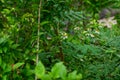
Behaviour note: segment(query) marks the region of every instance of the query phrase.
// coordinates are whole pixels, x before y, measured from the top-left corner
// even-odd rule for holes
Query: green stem
[[[39,46],[40,42],[39,44],[40,36],[39,38],[40,32],[40,18],[41,14],[40,16],[41,10],[41,8],[42,0],[40,0],[38,12],[38,29],[37,36],[38,34],[37,41],[37,48],[36,61],[36,66],[38,63],[39,59],[39,55],[38,55],[40,47]],[[36,75],[35,78],[35,80],[37,80],[38,79]]]

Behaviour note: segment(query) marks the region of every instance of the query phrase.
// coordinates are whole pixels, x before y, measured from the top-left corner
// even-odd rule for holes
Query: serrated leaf
[[[70,13],[70,15],[74,18],[79,19],[77,20],[81,20],[80,16],[78,16],[75,14],[77,13],[71,10]]]
[[[14,70],[18,68],[24,64],[23,62],[18,62],[20,63],[16,63],[13,67],[13,71]]]
[[[74,21],[74,19],[68,15],[65,16],[69,19],[69,20]]]
[[[58,62],[60,63],[56,63],[53,67],[52,66],[51,73],[54,79],[59,78],[65,79],[66,77],[67,72],[66,68],[63,64],[62,62]]]
[[[43,64],[41,63],[43,62],[39,62],[35,68],[35,75],[40,79],[44,76],[45,72],[45,68]]]

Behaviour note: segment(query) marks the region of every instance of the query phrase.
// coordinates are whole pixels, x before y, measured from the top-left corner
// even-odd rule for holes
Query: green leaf
[[[52,80],[51,76],[49,74],[45,74],[42,78],[41,80]]]
[[[4,41],[5,43],[5,38],[0,38],[0,43],[1,45]]]
[[[120,54],[114,54],[119,58],[120,58]]]
[[[9,14],[11,11],[8,9],[3,9],[2,13],[5,14]]]
[[[5,76],[2,76],[2,80],[7,80],[7,75],[3,75]]]
[[[40,25],[42,26],[45,25],[49,23],[49,21],[43,21],[43,23],[42,21]]]
[[[7,64],[4,70],[4,73],[11,72],[12,68],[9,64]]]
[[[57,63],[52,67],[51,72],[52,76],[54,79],[62,77],[60,78],[64,79],[66,78],[67,71],[66,68],[63,64],[64,63],[60,62],[58,63]]]
[[[13,49],[15,49],[20,45],[18,44],[14,44],[10,47]]]
[[[4,47],[3,50],[6,54],[7,51],[7,47]]]
[[[45,68],[43,64],[41,63],[43,62],[39,62],[35,68],[35,74],[40,80],[45,74]]]
[[[2,0],[0,1],[3,3],[6,1]]]
[[[3,52],[1,48],[0,51],[1,54]]]
[[[115,53],[115,50],[109,49],[104,52],[106,53]]]
[[[82,74],[78,74],[77,76],[77,71],[74,71],[68,74],[68,80],[81,80],[82,78]]]
[[[74,71],[70,73],[68,75],[68,80],[76,80],[77,71]]]
[[[18,68],[24,64],[23,62],[18,62],[20,63],[16,63],[13,67],[13,71],[14,70]]]
[[[77,80],[81,80],[82,78],[82,74],[78,74],[76,77]]]
[[[5,70],[7,65],[5,62],[3,62],[1,67],[2,67],[3,70]]]

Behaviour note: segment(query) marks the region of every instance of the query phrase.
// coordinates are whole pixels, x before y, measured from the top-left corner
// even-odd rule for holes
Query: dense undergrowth
[[[117,20],[117,24],[113,25],[112,24],[112,28],[108,28],[98,23],[99,14],[98,14],[101,9],[107,7],[112,7],[119,8],[120,4],[120,0],[106,0],[108,1],[102,0],[101,1],[95,0],[74,0],[76,1],[70,0],[42,0],[42,3],[40,15],[40,24],[38,24],[38,18],[39,0],[33,0],[29,1],[21,0],[0,0],[0,58],[0,80],[34,80],[36,76],[40,80],[120,80],[120,28],[119,15],[116,15],[115,18]],[[38,53],[39,59],[36,63],[36,56]],[[38,30],[38,25],[40,25],[40,30]],[[39,50],[37,49],[39,44]]]

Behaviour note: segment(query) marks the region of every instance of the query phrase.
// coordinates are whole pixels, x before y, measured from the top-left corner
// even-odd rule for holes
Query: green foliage
[[[40,23],[40,33],[41,34],[37,35],[38,17],[38,10],[39,0],[33,0],[29,1],[25,0],[0,0],[0,80],[34,80],[36,74],[39,79],[44,80],[80,80],[81,78],[84,80],[119,80],[120,78],[120,33],[119,24],[115,25],[110,29],[104,26],[99,25],[97,21],[98,17],[99,17],[98,12],[103,8],[109,7],[118,8],[120,7],[120,1],[118,0],[61,0],[42,0],[42,3],[40,17],[41,18]],[[41,50],[37,51],[37,37],[40,37],[39,44],[40,42],[40,49]],[[38,53],[41,62],[36,65],[36,53]],[[118,24],[119,22],[119,14],[116,17]],[[64,66],[62,62],[58,62],[62,59],[65,64]],[[82,73],[77,75],[77,72]]]
[[[82,79],[82,75],[81,74],[77,74],[77,71],[74,71],[70,73],[69,72],[67,77],[67,72],[66,68],[63,64],[62,62],[59,62],[54,65],[51,70],[51,72],[47,72],[47,74],[45,73],[45,69],[44,65],[40,62],[39,62],[35,69],[35,73],[38,77],[38,78],[42,80],[47,80],[45,79],[50,80],[59,80],[57,79],[62,80],[81,80]]]
[[[18,68],[24,64],[25,63],[16,63],[15,65],[14,63],[13,70],[14,70]]]
[[[71,71],[71,69],[76,69],[82,73],[83,75],[83,79],[90,79],[94,80],[98,79],[99,80],[103,79],[108,80],[106,79],[110,80],[114,79],[119,80],[119,69],[117,72],[116,69],[118,69],[120,64],[119,62],[120,58],[118,57],[119,55],[120,50],[119,49],[119,31],[119,27],[115,26],[114,25],[112,29],[108,29],[104,27],[99,26],[97,23],[91,24],[91,23],[87,26],[89,26],[86,31],[81,28],[77,34],[73,35],[73,38],[69,37],[68,41],[64,43],[64,52],[66,55],[66,63],[68,60],[68,64]],[[114,71],[116,75],[113,75]],[[89,27],[92,26],[92,28]]]
[[[109,7],[113,7],[117,6],[118,8],[119,4],[119,0],[106,0],[108,1],[100,0],[84,0],[85,5],[90,5],[86,7],[90,7],[90,9],[88,9],[93,11],[94,10],[96,12],[103,8]]]
[[[39,77],[37,78],[42,78],[45,74],[45,70],[44,65],[40,62],[39,62],[36,67],[35,70],[35,74]]]
[[[64,80],[66,76],[67,70],[66,72],[66,68],[62,63],[58,63],[56,64],[55,64],[51,70],[51,74],[53,77],[53,79],[57,78],[61,78],[60,77]]]

